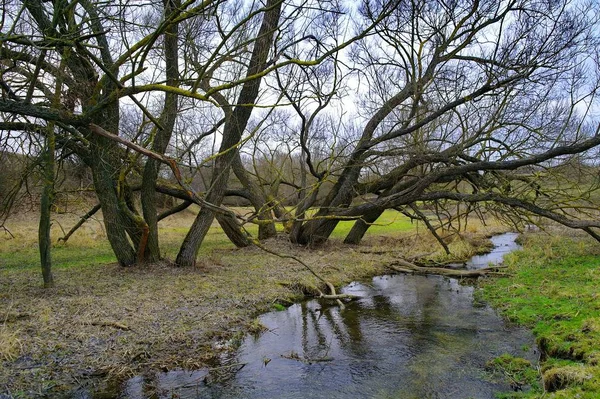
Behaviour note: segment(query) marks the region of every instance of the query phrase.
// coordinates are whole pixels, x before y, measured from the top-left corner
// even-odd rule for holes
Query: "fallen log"
[[[490,275],[506,275],[506,273],[499,272],[498,270],[507,267],[502,265],[479,269],[467,270],[450,269],[441,267],[426,267],[418,266],[412,263],[402,259],[399,259],[385,266],[397,272],[414,274],[427,275],[431,274],[459,278],[475,278]]]

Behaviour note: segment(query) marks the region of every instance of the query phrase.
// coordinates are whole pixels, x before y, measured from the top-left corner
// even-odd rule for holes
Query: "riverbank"
[[[80,238],[86,246],[80,257],[54,270],[57,287],[49,290],[41,288],[39,270],[35,267],[14,265],[15,258],[36,262],[27,255],[31,245],[13,241],[3,244],[15,252],[12,260],[5,252],[0,271],[0,391],[14,397],[59,396],[77,386],[91,386],[90,390],[114,392],[115,387],[109,385],[139,374],[150,373],[154,370],[195,369],[212,365],[222,351],[230,350],[245,333],[261,328],[255,317],[265,311],[287,305],[307,295],[315,294],[320,283],[297,262],[268,254],[257,248],[234,249],[215,231],[213,241],[203,248],[196,269],[175,268],[168,264],[122,268],[115,264],[94,263],[94,236]],[[344,246],[337,237],[322,248],[310,250],[291,245],[284,236],[264,243],[271,250],[299,257],[324,278],[339,287],[351,282],[386,273],[385,265],[398,257],[409,258],[427,256],[438,261],[444,261],[443,250],[427,232],[412,230],[401,232],[390,230],[384,235],[371,235],[359,246]],[[482,238],[500,229],[479,229],[454,240],[451,245],[456,260],[469,258],[487,243]],[[55,251],[72,252],[79,244],[75,241]],[[173,221],[173,231],[185,233],[185,228]],[[31,235],[23,234],[18,240],[31,239]],[[177,241],[175,236],[167,236],[165,240]]]
[[[533,389],[528,392],[515,394],[511,397],[528,398],[600,398],[600,392],[600,261],[600,245],[586,236],[568,237],[574,233],[563,231],[553,237],[544,233],[530,234],[523,237],[523,250],[507,255],[504,262],[510,277],[482,280],[479,286],[483,288],[483,298],[513,322],[532,328],[541,351],[541,365],[537,373],[521,372],[521,376],[526,375],[542,381],[538,386],[532,380]]]

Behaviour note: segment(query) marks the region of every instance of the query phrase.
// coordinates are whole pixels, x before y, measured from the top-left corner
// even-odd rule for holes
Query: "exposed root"
[[[474,278],[491,275],[507,275],[498,271],[498,270],[507,267],[505,266],[496,266],[473,270],[460,270],[437,267],[421,267],[402,259],[398,259],[392,263],[387,265],[386,266],[393,270],[403,273],[418,274],[426,275],[431,274],[460,278],[461,277]]]

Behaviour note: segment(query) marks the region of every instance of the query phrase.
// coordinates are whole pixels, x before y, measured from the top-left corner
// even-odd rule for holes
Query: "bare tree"
[[[304,244],[324,242],[342,217],[356,217],[360,219],[345,242],[358,243],[367,229],[386,208],[414,207],[425,201],[449,200],[470,203],[498,203],[561,220],[565,216],[531,202],[525,194],[519,198],[501,191],[502,186],[514,179],[512,170],[522,175],[529,166],[546,164],[559,157],[586,151],[600,143],[597,132],[586,132],[585,121],[576,111],[583,103],[595,102],[596,81],[573,85],[574,79],[583,79],[578,69],[587,63],[597,47],[597,12],[588,12],[595,6],[564,2],[542,3],[528,1],[447,3],[425,0],[398,5],[392,14],[379,23],[376,34],[357,43],[351,54],[362,72],[357,76],[368,83],[361,110],[366,117],[362,132],[354,144],[351,154],[336,178],[335,185],[313,218],[303,223],[298,241]],[[369,22],[384,3],[364,2],[361,13]],[[357,205],[351,203],[358,195],[374,193],[379,197]],[[379,165],[379,177],[365,172],[374,164]],[[596,227],[595,221],[567,224]],[[472,193],[465,192],[465,186],[471,187]],[[492,182],[488,176],[498,177]]]

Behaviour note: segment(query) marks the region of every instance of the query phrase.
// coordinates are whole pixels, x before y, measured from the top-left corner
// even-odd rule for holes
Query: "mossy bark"
[[[109,153],[113,150],[114,145],[110,140],[97,136],[91,136],[90,138],[95,148],[92,152],[91,159],[91,166],[95,191],[101,206],[107,237],[118,262],[123,266],[129,266],[134,264],[136,260],[136,254],[132,246],[129,241],[126,229],[128,221],[120,208],[114,177],[118,172],[118,168],[114,164],[110,162],[111,157]]]
[[[253,181],[246,170],[243,165],[238,151],[237,150],[233,160],[233,169],[236,176],[247,190],[249,195],[248,198],[252,204],[258,216],[259,222],[260,220],[258,237],[260,240],[273,237],[277,234],[276,229],[268,199],[255,181]]]
[[[384,210],[374,210],[366,214],[361,218],[355,222],[352,228],[345,238],[344,243],[347,244],[358,245],[371,225],[380,217]]]

